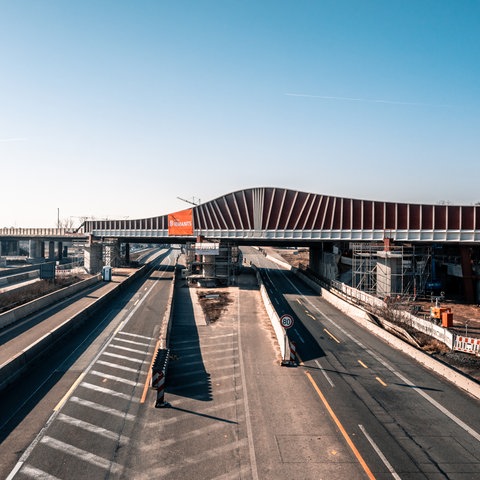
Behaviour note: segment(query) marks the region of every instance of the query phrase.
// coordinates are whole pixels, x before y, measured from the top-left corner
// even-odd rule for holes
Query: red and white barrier
[[[157,386],[156,385],[157,392],[157,396],[155,406],[157,408],[165,407],[168,406],[168,402],[167,404],[164,399],[165,391],[165,376],[163,372],[159,372],[159,376]]]
[[[461,336],[456,336],[454,343],[454,350],[461,351],[479,356],[480,356],[480,338],[476,338]]]
[[[159,349],[157,352],[156,357],[153,363],[152,368],[151,387],[157,390],[157,393],[155,407],[158,408],[167,407],[170,405],[164,400],[165,394],[165,385],[167,366],[168,365],[169,351],[168,349]]]
[[[296,355],[296,344],[292,341],[290,341],[290,362],[295,363],[296,363],[297,358]]]

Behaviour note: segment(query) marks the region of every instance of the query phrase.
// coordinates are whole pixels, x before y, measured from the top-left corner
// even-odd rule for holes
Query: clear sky
[[[140,218],[166,214],[190,206],[176,197],[206,201],[249,187],[285,187],[313,193],[398,202],[472,204],[480,201],[480,0],[71,0],[0,0],[0,227],[55,227],[59,208],[61,218]]]

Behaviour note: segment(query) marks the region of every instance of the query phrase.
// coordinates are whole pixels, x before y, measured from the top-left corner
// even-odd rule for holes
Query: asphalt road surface
[[[398,351],[389,347],[312,292],[290,272],[272,268],[271,263],[261,255],[253,254],[253,261],[266,268],[261,271],[278,312],[291,314],[296,322],[289,332],[289,336],[296,344],[305,372],[318,394],[320,403],[334,415],[367,465],[375,478],[428,478],[469,479],[478,478],[480,470],[480,419],[479,402]]]
[[[172,271],[167,268],[154,272],[98,318],[101,331],[77,347],[81,352],[49,367],[50,376],[33,392],[24,384],[9,401],[32,403],[4,425],[0,451],[3,472],[8,478],[81,479],[261,479],[343,479],[347,478],[476,479],[480,470],[480,415],[476,401],[376,338],[314,294],[291,273],[281,269],[253,249],[244,249],[246,258],[257,264],[279,314],[289,313],[295,320],[287,334],[295,341],[302,364],[298,367],[281,367],[280,352],[258,290],[253,270],[245,269],[236,286],[222,289],[232,301],[217,322],[206,322],[193,289],[177,284],[165,399],[170,407],[155,408],[157,393],[148,387],[148,374],[166,304]]]

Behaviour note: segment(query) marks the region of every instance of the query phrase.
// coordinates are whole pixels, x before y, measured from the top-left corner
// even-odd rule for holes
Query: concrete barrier
[[[0,392],[27,373],[28,368],[32,363],[40,360],[49,354],[53,347],[61,340],[72,334],[94,315],[98,310],[132,283],[136,279],[146,274],[149,270],[145,267],[142,267],[112,290],[108,292],[98,299],[84,310],[74,315],[33,343],[0,366]]]
[[[280,319],[272,303],[256,266],[252,263],[252,267],[255,271],[263,303],[272,326],[274,330],[278,345],[281,353],[282,361],[289,360],[290,358],[290,345],[286,338],[288,338],[285,330],[280,323]]]
[[[0,314],[0,329],[40,310],[56,303],[85,289],[101,280],[101,276],[99,273],[98,275],[53,292],[38,299],[29,302],[25,304],[12,309],[4,313]]]
[[[166,311],[165,311],[161,327],[159,338],[159,345],[161,349],[168,349],[169,345],[170,333],[172,324],[174,303],[175,290],[175,286],[177,279],[177,274],[178,270],[177,268],[178,256],[175,265],[175,270],[170,287],[169,297],[167,303]]]
[[[39,277],[40,273],[38,269],[34,271],[31,271],[23,273],[19,273],[4,277],[0,277],[0,287],[4,287],[6,285],[10,285],[32,279],[33,278]]]
[[[297,270],[293,269],[299,278],[312,288],[316,292],[320,294],[324,299],[362,326],[394,348],[400,350],[424,366],[473,396],[480,399],[480,384],[458,371],[439,361],[378,326],[371,321],[366,312],[335,295],[314,282]]]

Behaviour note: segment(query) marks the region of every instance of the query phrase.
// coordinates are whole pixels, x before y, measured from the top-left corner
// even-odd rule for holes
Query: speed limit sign
[[[292,316],[288,314],[285,314],[281,316],[280,321],[281,325],[286,329],[288,329],[292,327],[294,323],[294,320]]]

